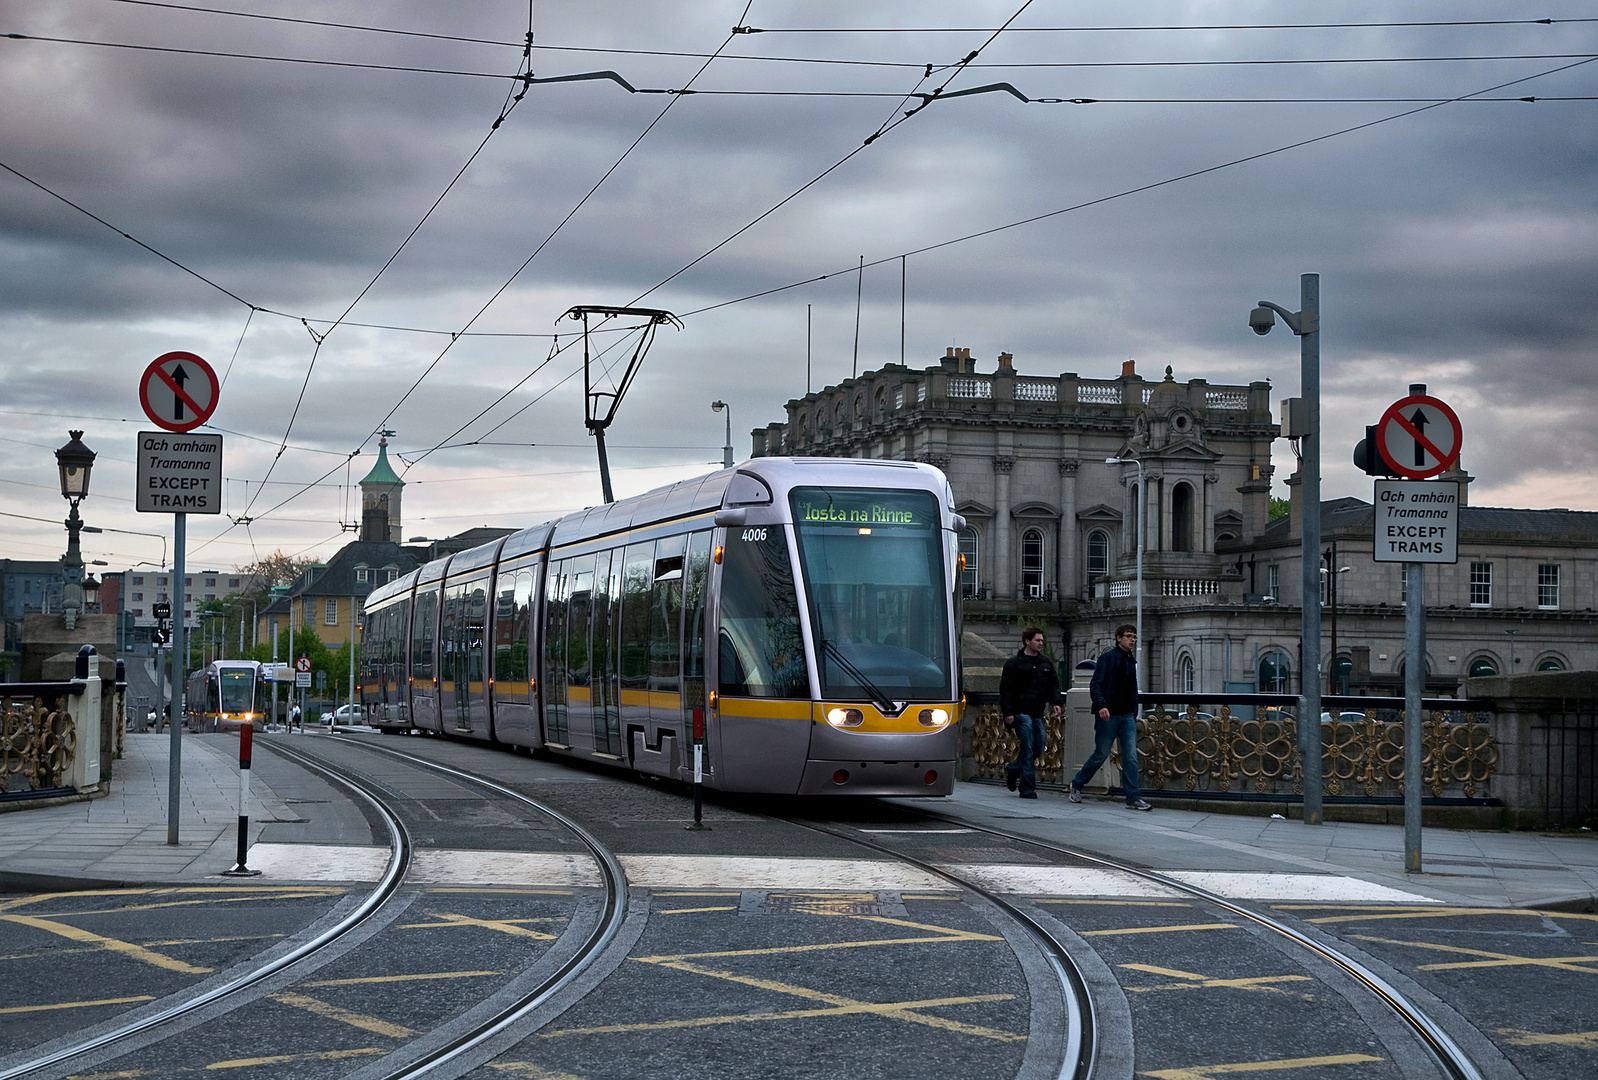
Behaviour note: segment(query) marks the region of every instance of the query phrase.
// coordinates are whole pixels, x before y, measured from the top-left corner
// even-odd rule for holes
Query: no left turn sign
[[[161,355],[146,368],[140,384],[140,400],[146,414],[153,423],[167,430],[180,433],[187,432],[203,424],[215,411],[219,395],[219,384],[215,371],[202,359],[192,353],[177,351]]]
[[[1411,395],[1389,406],[1377,427],[1377,449],[1390,467],[1401,476],[1415,480],[1428,479],[1445,471],[1459,459],[1462,440],[1462,427],[1456,414],[1444,401],[1424,395]]]

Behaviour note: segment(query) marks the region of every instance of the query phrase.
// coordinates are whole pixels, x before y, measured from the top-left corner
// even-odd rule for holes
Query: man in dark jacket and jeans
[[[1148,811],[1153,808],[1140,796],[1136,729],[1138,689],[1136,666],[1137,631],[1134,625],[1124,624],[1116,629],[1115,646],[1105,651],[1098,659],[1090,686],[1091,707],[1095,718],[1095,749],[1071,782],[1069,796],[1070,802],[1081,803],[1081,788],[1089,783],[1108,756],[1112,742],[1119,741],[1124,792],[1128,810]]]
[[[1022,634],[1023,648],[1005,663],[1000,682],[1000,705],[1005,724],[1015,732],[1019,745],[1018,758],[1005,766],[1006,787],[1013,791],[1020,785],[1020,798],[1036,799],[1036,760],[1043,755],[1046,743],[1045,719],[1055,702],[1058,692],[1058,677],[1052,661],[1042,655],[1044,632],[1038,627],[1027,627]]]

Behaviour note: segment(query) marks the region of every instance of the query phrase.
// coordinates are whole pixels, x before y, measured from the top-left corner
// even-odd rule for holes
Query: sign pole
[[[1406,562],[1407,578],[1405,627],[1404,802],[1405,870],[1409,873],[1421,872],[1422,818],[1422,699],[1426,675],[1425,648],[1426,625],[1424,563]]]
[[[170,721],[168,817],[167,844],[178,845],[181,792],[181,734],[184,718],[186,680],[184,674],[187,653],[185,609],[186,535],[186,513],[180,512],[174,515],[174,577],[172,595],[173,610],[171,651],[172,661],[172,716]]]

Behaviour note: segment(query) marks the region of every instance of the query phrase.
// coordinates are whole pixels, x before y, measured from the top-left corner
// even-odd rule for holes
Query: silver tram
[[[955,597],[959,519],[944,474],[927,464],[838,459],[764,458],[555,520],[437,561],[373,591],[366,604],[360,686],[369,724],[387,731],[417,730],[597,759],[672,779],[692,779],[694,743],[704,744],[704,783],[721,790],[792,794],[947,795],[952,789],[961,706]]]
[[[238,660],[217,660],[189,674],[184,697],[185,724],[191,730],[198,732],[232,731],[247,723],[265,720],[269,710],[270,684],[266,665],[254,661]]]

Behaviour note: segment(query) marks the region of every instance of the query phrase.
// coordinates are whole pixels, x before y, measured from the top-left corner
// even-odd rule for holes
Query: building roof
[[[386,451],[386,438],[380,440],[378,458],[372,470],[359,482],[362,486],[369,484],[386,484],[403,486],[404,482],[394,471],[388,461]]]
[[[1576,511],[1565,509],[1529,509],[1471,506],[1460,508],[1460,533],[1477,538],[1487,535],[1536,541],[1598,544],[1598,512]],[[1353,496],[1322,502],[1322,533],[1328,537],[1334,532],[1370,531],[1374,526],[1374,506]],[[1272,539],[1284,539],[1290,527],[1288,515],[1270,521],[1265,530],[1265,537]]]
[[[365,582],[356,581],[356,569],[361,566],[376,568],[394,566],[401,576],[416,568],[418,560],[395,542],[357,541],[349,543],[332,557],[319,572],[297,581],[288,593],[264,609],[262,615],[287,612],[291,600],[306,597],[366,597],[378,583],[371,574]]]

